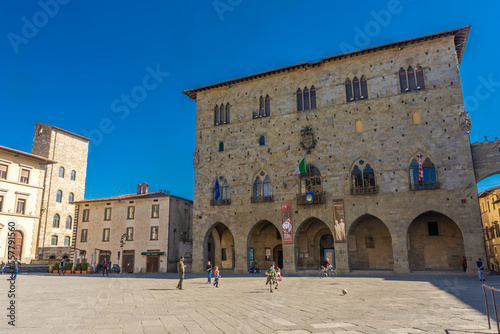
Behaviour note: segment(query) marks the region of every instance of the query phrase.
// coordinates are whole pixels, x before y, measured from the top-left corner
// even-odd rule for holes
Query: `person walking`
[[[185,267],[186,267],[184,264],[184,257],[180,257],[180,259],[178,263],[177,264],[177,268],[179,276],[179,281],[176,289],[183,290],[182,285],[184,279]]]
[[[60,274],[64,275],[65,273],[64,274],[65,266],[65,259],[64,259],[60,262],[59,267],[59,275],[62,275]]]
[[[208,279],[207,283],[210,284],[211,282],[212,272],[213,268],[210,261],[209,262],[208,260],[206,269],[207,273]]]
[[[462,260],[462,264],[463,270],[465,273],[467,269],[467,261],[465,256],[463,256]]]
[[[4,270],[6,266],[5,262],[3,261],[2,260],[0,267],[0,271],[2,275],[4,274]]]
[[[105,257],[104,260],[102,264],[103,268],[103,278],[104,276],[104,275],[109,276],[109,263]]]
[[[219,266],[215,266],[214,271],[214,278],[215,280],[213,285],[214,285],[217,289],[219,285],[220,273],[218,267]]]
[[[479,280],[481,281],[485,281],[484,276],[484,265],[481,258],[480,257],[476,263],[476,267],[478,270]]]
[[[273,288],[275,273],[274,265],[271,265],[267,270],[265,274],[266,274],[267,278],[266,285],[269,284],[270,286],[270,292],[273,293]]]
[[[18,273],[19,267],[21,264],[17,257],[11,262],[11,267],[13,271],[11,277],[11,279],[16,279]]]
[[[279,284],[279,283],[282,279],[281,272],[280,273],[280,268],[276,268],[275,279],[275,288],[277,291]]]

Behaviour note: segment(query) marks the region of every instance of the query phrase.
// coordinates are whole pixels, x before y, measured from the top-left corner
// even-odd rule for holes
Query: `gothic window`
[[[416,75],[417,85],[416,89],[425,89],[425,84],[424,80],[423,71],[422,67],[419,64],[416,69]]]
[[[219,125],[219,108],[217,104],[214,109],[214,125]]]
[[[228,181],[223,177],[217,177],[214,185],[212,194],[211,205],[227,205],[231,204],[230,197],[230,189]]]
[[[352,85],[350,79],[348,78],[345,83],[346,95],[346,102],[348,102],[353,101],[352,92]]]
[[[365,76],[363,75],[361,78],[361,94],[360,99],[366,99],[368,98],[367,81]]]
[[[408,87],[409,91],[413,91],[416,90],[416,86],[414,69],[410,66],[409,66],[407,71],[408,81]]]
[[[299,88],[297,91],[297,111],[302,111],[303,109],[303,98],[301,89]]]
[[[226,115],[225,120],[226,124],[229,124],[230,122],[230,105],[228,102],[226,105]]]
[[[305,87],[303,91],[304,106],[304,110],[309,110],[310,108],[310,96],[309,91],[307,87]]]
[[[67,229],[71,229],[72,227],[72,220],[71,216],[68,216],[66,220],[66,224],[65,228]]]
[[[438,188],[435,166],[429,158],[425,158],[424,162],[422,163],[423,177],[421,180],[419,177],[419,167],[418,158],[412,161],[409,168],[410,174],[410,186],[411,190],[416,190],[433,189]]]
[[[351,194],[372,194],[377,193],[377,189],[376,185],[374,169],[368,164],[364,165],[364,163],[361,159],[354,167],[351,173]]]
[[[262,136],[260,136],[259,140],[259,144],[260,146],[264,146],[265,144],[265,138],[263,134]]]
[[[59,228],[60,221],[60,217],[59,214],[55,214],[53,218],[53,228]]]
[[[261,95],[260,97],[259,104],[259,116],[264,116],[265,114],[265,110],[264,103],[265,105],[264,99]]]
[[[350,102],[368,98],[367,83],[366,77],[363,75],[360,80],[356,77],[354,77],[352,82],[348,77],[345,82],[346,96],[346,102]]]
[[[266,116],[270,116],[270,99],[269,95],[266,95],[265,100],[265,106],[264,115]]]
[[[220,119],[220,124],[225,124],[225,111],[224,104],[221,104],[220,109],[220,114],[219,121]]]
[[[399,74],[400,82],[400,88],[402,93],[408,91],[408,86],[406,72],[403,68],[400,68]]]
[[[58,190],[56,194],[56,201],[57,203],[61,203],[62,201],[62,191],[60,190]]]
[[[272,185],[270,177],[264,172],[261,172],[259,176],[255,180],[253,185],[253,189],[251,201],[252,203],[263,202],[269,202],[273,201],[272,192]]]
[[[219,152],[223,152],[224,150],[224,144],[225,143],[221,142],[219,144]]]
[[[322,192],[321,175],[319,170],[313,165],[306,165],[306,173],[300,175],[300,183],[301,187],[300,189],[302,194],[305,194],[307,192],[319,193]]]
[[[311,86],[310,95],[311,105],[311,109],[315,109],[316,107],[316,90],[314,86]]]
[[[65,170],[64,167],[60,167],[59,170],[59,176],[60,178],[64,178],[64,174]]]

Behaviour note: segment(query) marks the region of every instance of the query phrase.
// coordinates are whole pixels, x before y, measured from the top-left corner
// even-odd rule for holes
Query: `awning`
[[[141,255],[163,255],[166,253],[164,252],[142,252]]]

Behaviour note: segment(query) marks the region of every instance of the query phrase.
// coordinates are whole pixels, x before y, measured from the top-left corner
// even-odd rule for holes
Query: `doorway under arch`
[[[389,230],[385,224],[378,218],[372,215],[366,214],[357,219],[352,225],[349,234],[348,243],[349,241],[349,264],[351,270],[392,270],[394,266],[392,243],[392,238]]]
[[[331,264],[335,267],[333,235],[331,231],[323,221],[314,217],[306,219],[297,230],[295,238],[296,252],[296,266],[297,270],[317,269],[320,268],[322,262],[327,256],[331,260]]]
[[[248,237],[248,253],[247,265],[250,269],[252,263],[254,262],[262,269],[268,268],[272,263],[276,266],[283,266],[282,235],[276,226],[267,220],[262,220],[255,225],[251,230]]]
[[[207,261],[210,261],[213,266],[217,266],[221,269],[234,269],[235,264],[234,240],[233,235],[229,229],[225,224],[218,222],[208,229],[207,233],[204,240],[204,245],[203,264],[206,265]]]
[[[461,266],[461,260],[465,253],[464,242],[461,230],[455,222],[444,214],[432,211],[429,211],[421,214],[413,220],[408,229],[408,255],[410,270],[460,270]]]

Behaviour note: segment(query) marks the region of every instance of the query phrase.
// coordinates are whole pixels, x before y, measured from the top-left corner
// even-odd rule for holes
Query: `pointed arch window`
[[[374,194],[378,192],[376,184],[374,168],[369,164],[364,165],[364,161],[360,160],[354,167],[351,173],[351,195],[368,194]]]
[[[346,96],[346,102],[350,102],[364,99],[368,98],[367,83],[366,77],[363,75],[360,80],[356,77],[354,77],[352,82],[348,77],[345,82]]]
[[[220,117],[219,115],[220,124],[225,124],[225,109],[224,104],[221,104],[220,109]]]
[[[252,203],[266,202],[270,202],[274,201],[272,194],[272,185],[270,177],[266,173],[262,171],[256,178],[253,184],[253,188],[251,200]]]
[[[230,189],[228,181],[223,177],[221,176],[216,178],[212,193],[211,206],[218,205],[227,205],[231,204],[230,195]]]
[[[230,121],[230,104],[228,103],[227,102],[225,106],[223,102],[219,108],[219,104],[214,107],[214,124],[215,126],[219,125],[228,124]]]
[[[408,90],[411,91],[412,91],[416,90],[416,86],[414,69],[413,69],[410,65],[407,70],[408,82]]]
[[[71,229],[72,227],[72,218],[71,216],[67,216],[66,223],[66,224],[65,228],[67,229]]]
[[[270,99],[269,95],[266,95],[265,100],[265,105],[264,116],[270,116]]]
[[[419,167],[418,158],[412,161],[409,167],[410,179],[410,190],[417,190],[434,189],[438,188],[438,184],[437,179],[436,170],[435,166],[429,158],[425,158],[424,162],[422,163],[423,175],[423,179],[419,179]]]
[[[425,85],[423,72],[423,68],[419,65],[416,69],[416,75],[417,85],[416,89],[420,90],[421,89],[425,89]]]
[[[310,95],[311,105],[311,109],[316,109],[316,90],[314,86],[315,85],[311,86]]]
[[[219,144],[219,152],[223,152],[224,150],[224,144],[225,143],[221,142]]]
[[[401,92],[405,92],[425,89],[424,75],[422,66],[418,65],[415,69],[411,66],[409,66],[406,72],[402,67],[399,72]]]
[[[260,146],[264,146],[265,144],[265,136],[263,135],[261,136],[260,136],[259,140],[259,144]]]
[[[219,107],[217,104],[214,109],[214,125],[218,125],[220,124],[219,121]]]
[[[400,81],[400,85],[401,93],[408,91],[408,86],[406,72],[403,68],[400,68],[399,75]]]
[[[317,108],[316,95],[316,90],[314,86],[311,86],[311,88],[305,87],[303,91],[300,90],[300,87],[297,91],[297,111],[308,110]]]
[[[226,110],[225,123],[228,124],[230,123],[230,105],[228,102],[226,105]]]
[[[303,97],[301,89],[299,88],[297,91],[297,111],[302,111],[303,109]]]
[[[310,99],[309,90],[306,86],[303,91],[304,106],[304,110],[309,110],[310,108]]]
[[[303,205],[308,204],[306,201],[306,195],[312,192],[313,198],[312,204],[326,204],[326,196],[322,188],[321,174],[318,168],[311,164],[307,164],[306,167],[306,173],[300,174],[300,192],[297,196],[297,205]]]
[[[53,228],[59,228],[60,224],[60,218],[59,214],[55,214],[53,218]]]
[[[259,103],[259,116],[261,116],[261,117],[265,115],[265,105],[264,107],[265,103],[264,98],[263,96],[260,96]]]

